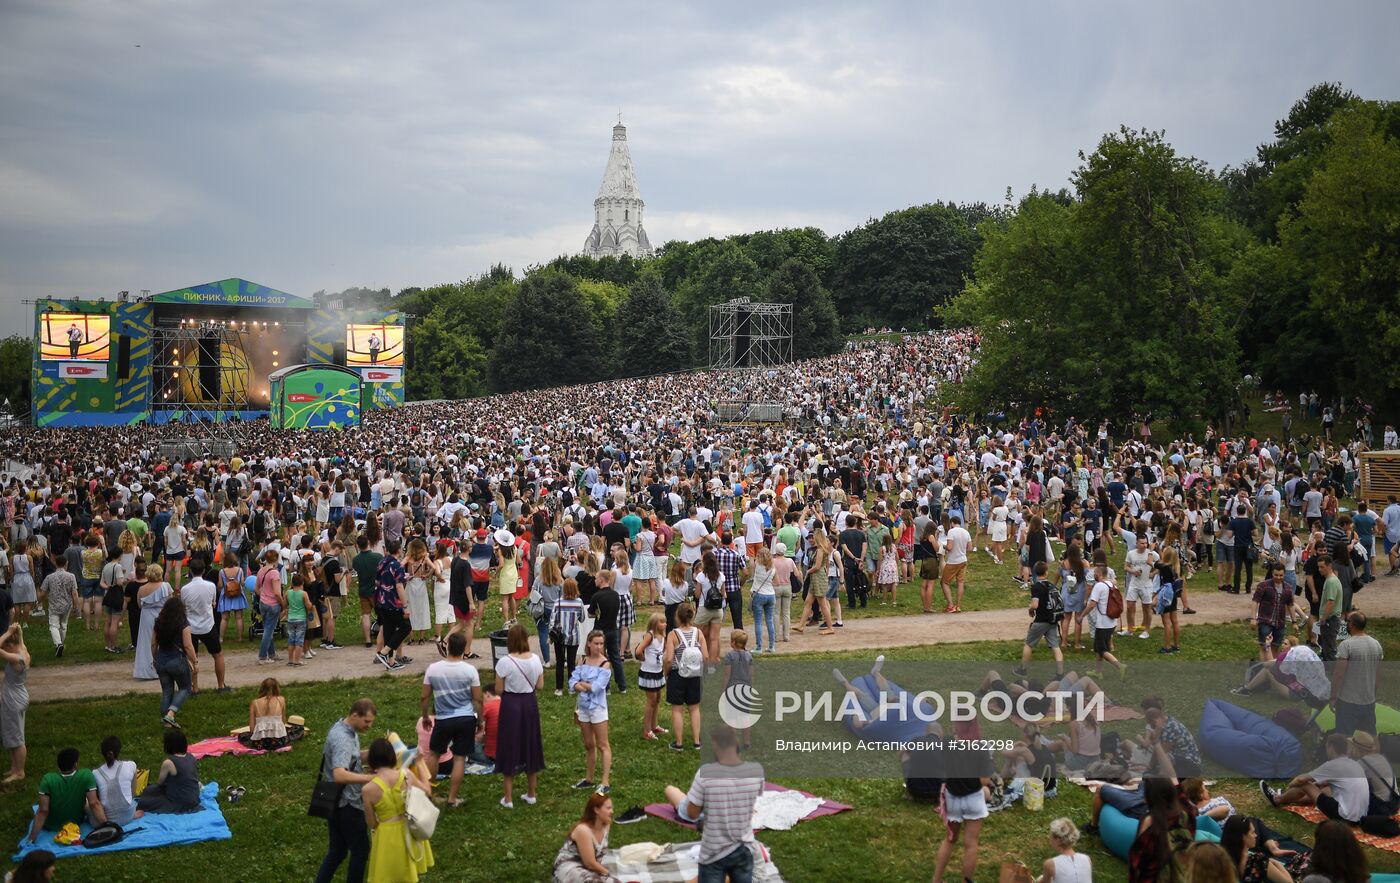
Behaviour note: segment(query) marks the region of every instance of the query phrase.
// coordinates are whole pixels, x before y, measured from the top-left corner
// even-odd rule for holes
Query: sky
[[[619,109],[626,125],[652,243],[811,224],[835,235],[894,209],[940,200],[998,202],[1032,187],[1065,187],[1082,151],[1121,125],[1162,130],[1177,149],[1219,167],[1244,163],[1309,86],[1330,79],[1367,98],[1400,98],[1400,4],[1389,2],[1013,2],[529,3],[206,0],[5,0],[0,5],[0,335],[31,332],[33,297],[113,297],[119,290],[157,292],[235,276],[301,295],[359,285],[398,289],[470,278],[499,263],[521,270],[582,249]]]

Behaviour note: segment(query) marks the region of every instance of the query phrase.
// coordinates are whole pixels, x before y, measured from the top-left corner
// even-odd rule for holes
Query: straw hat
[[[515,543],[515,536],[509,529],[502,528],[495,531],[494,535],[494,539],[497,544],[501,546],[513,546]]]

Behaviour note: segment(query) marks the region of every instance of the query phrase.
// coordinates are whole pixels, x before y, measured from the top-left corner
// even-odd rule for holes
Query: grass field
[[[323,824],[304,814],[311,776],[326,729],[357,696],[371,696],[380,708],[374,736],[391,729],[411,733],[417,713],[418,682],[384,676],[289,687],[290,712],[305,716],[313,732],[290,753],[247,758],[219,758],[201,762],[201,778],[249,789],[242,802],[224,806],[234,840],[198,846],[74,859],[61,864],[59,880],[141,881],[188,876],[195,867],[214,868],[223,880],[310,879],[326,847]],[[433,842],[439,865],[429,879],[457,881],[547,881],[552,859],[584,800],[568,786],[582,776],[582,748],[571,718],[572,703],[545,693],[541,702],[548,770],[541,775],[540,804],[508,811],[497,806],[499,779],[470,776],[465,785],[466,808],[445,813]],[[789,880],[927,880],[942,826],[933,809],[904,802],[898,778],[853,780],[822,776],[838,767],[840,757],[818,757],[809,778],[782,778],[780,782],[856,806],[853,812],[802,824],[790,831],[762,835]],[[160,762],[160,734],[155,697],[126,696],[33,705],[29,713],[30,779],[0,793],[0,824],[16,841],[26,826],[37,779],[61,747],[77,745],[91,764],[102,736],[116,732],[125,742],[124,755],[149,768]],[[701,758],[696,752],[674,753],[661,742],[645,742],[639,737],[642,697],[636,689],[611,699],[614,799],[618,810],[660,800],[664,784],[687,784]],[[995,879],[1001,859],[1014,856],[1034,865],[1049,853],[1044,831],[1052,818],[1063,814],[1081,823],[1089,818],[1089,792],[1066,783],[1040,814],[1018,807],[996,814],[985,827],[977,880]],[[222,696],[206,693],[190,701],[181,717],[192,740],[220,734],[246,721],[249,689]],[[1190,659],[1242,662],[1250,647],[1236,625],[1192,627],[1186,640]],[[1008,641],[890,650],[891,669],[906,661],[1011,659],[1016,646]],[[1132,679],[1151,675],[1171,690],[1173,666],[1136,641],[1121,641]],[[613,828],[612,844],[692,840],[690,833],[650,818],[640,824]],[[1097,881],[1125,881],[1126,867],[1088,837],[1082,843],[1095,862]],[[1264,811],[1253,781],[1226,781],[1217,788],[1246,812]],[[1306,834],[1308,826],[1292,815],[1270,811],[1269,824],[1294,835]],[[802,657],[859,670],[869,657],[836,653]],[[1394,621],[1378,624],[1392,659],[1400,650]],[[1371,852],[1375,869],[1400,870],[1400,857]],[[1199,710],[1180,709],[1175,712],[1191,724]]]

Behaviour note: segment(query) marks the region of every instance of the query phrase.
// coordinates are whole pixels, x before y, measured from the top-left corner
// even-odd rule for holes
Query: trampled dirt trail
[[[1023,608],[951,614],[910,614],[849,621],[832,636],[819,636],[815,627],[778,645],[778,655],[815,651],[850,651],[993,640],[1018,641],[1024,637],[1028,619]],[[274,665],[256,665],[256,645],[244,642],[226,648],[226,683],[234,688],[251,687],[270,675],[285,683],[314,682],[385,674],[383,668],[372,663],[372,652],[357,643],[336,651],[321,651],[302,668],[285,665],[285,648],[279,648],[280,661]],[[132,679],[132,659],[129,653],[118,660],[74,665],[48,665],[32,670],[27,681],[33,701],[159,692],[159,682]],[[1250,598],[1194,589],[1189,597],[1198,614],[1182,617],[1184,645],[1190,646],[1190,626],[1241,621],[1250,614]],[[1371,616],[1400,617],[1400,579],[1380,578],[1358,596],[1358,602]],[[424,668],[439,655],[432,645],[404,648],[414,662],[390,676],[421,678]],[[205,690],[214,687],[213,663],[206,654],[201,656],[201,681]],[[486,669],[490,656],[489,642],[479,637],[473,646],[484,658],[476,664]],[[1247,655],[1254,639],[1241,625],[1241,652]],[[917,610],[917,596],[906,596],[905,605]],[[1007,647],[1006,659],[1013,659],[1013,648]],[[641,635],[634,629],[634,643]],[[650,612],[644,606],[638,614]]]

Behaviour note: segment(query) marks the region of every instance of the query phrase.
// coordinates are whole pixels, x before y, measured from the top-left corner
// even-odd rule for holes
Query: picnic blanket
[[[1126,705],[1105,705],[1102,722],[1115,722],[1144,719],[1144,713]],[[1047,715],[1040,720],[1039,724],[1064,723],[1069,722],[1073,718],[1067,714],[1058,718]],[[1013,713],[1009,720],[1018,727],[1024,727],[1028,722],[1023,720]]]
[[[120,841],[106,846],[90,849],[79,844],[67,845],[56,844],[53,839],[56,832],[42,831],[36,843],[30,845],[27,840],[28,829],[21,835],[19,850],[13,857],[16,862],[33,849],[46,849],[52,851],[58,858],[177,845],[185,845],[208,841],[231,839],[232,834],[218,805],[219,786],[217,782],[209,782],[201,789],[201,809],[193,813],[175,814],[147,814],[125,826],[126,834]],[[84,824],[79,827],[84,836],[91,830],[91,826]]]
[[[267,751],[253,748],[244,745],[234,736],[208,738],[189,745],[188,753],[197,759],[203,759],[207,757],[217,757],[225,755],[244,756],[253,756],[268,753]],[[287,745],[275,750],[279,753],[291,751],[292,745]]]
[[[1400,854],[1400,837],[1386,838],[1363,832],[1359,827],[1352,825],[1352,831],[1359,842],[1388,852]],[[1304,806],[1288,805],[1281,808],[1301,817],[1314,824],[1319,823],[1326,820],[1326,816],[1314,806]],[[1396,814],[1396,819],[1400,821],[1400,814]]]
[[[615,850],[607,850],[601,863],[616,877],[626,883],[685,883],[698,877],[698,862],[699,842],[661,845],[641,843]],[[783,879],[766,847],[755,840],[749,844],[755,858],[752,880],[756,883],[783,883]]]
[[[787,830],[799,822],[835,814],[853,809],[853,807],[769,782],[765,786],[765,791],[755,806],[753,826],[755,830]],[[675,808],[668,803],[652,803],[643,808],[648,815],[694,829],[695,823],[680,817]],[[804,808],[806,813],[796,816]]]

